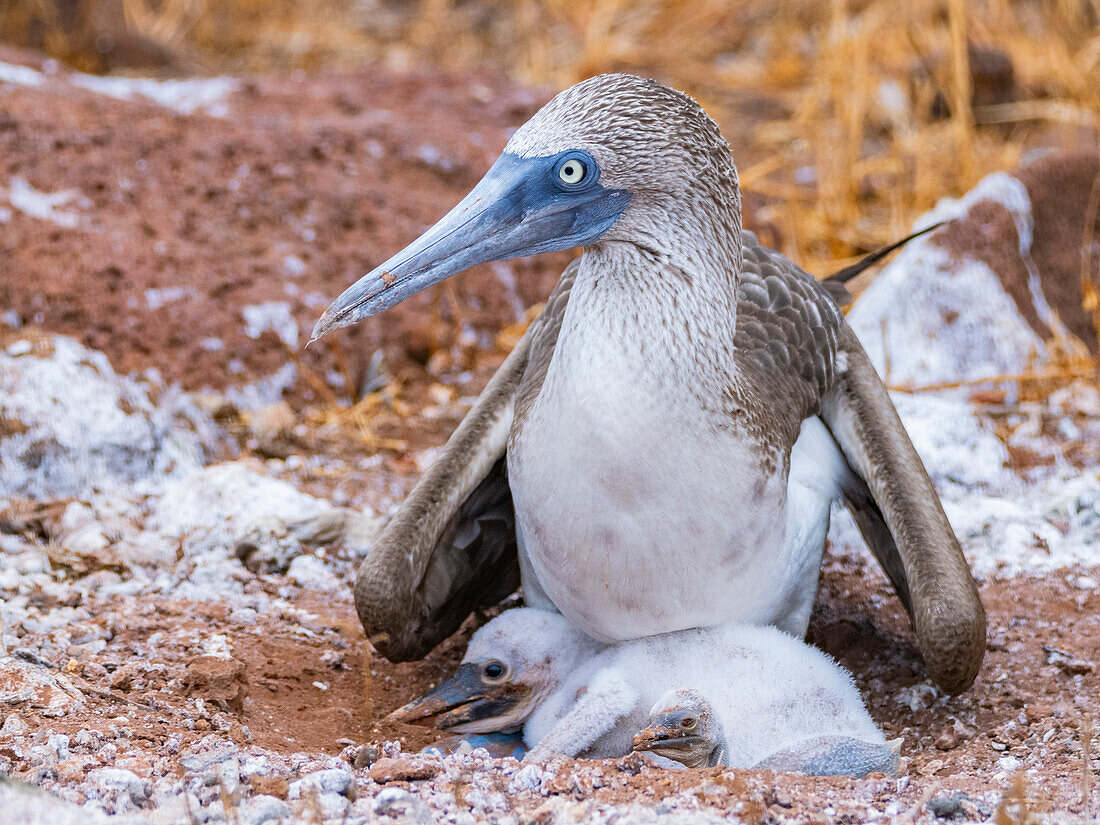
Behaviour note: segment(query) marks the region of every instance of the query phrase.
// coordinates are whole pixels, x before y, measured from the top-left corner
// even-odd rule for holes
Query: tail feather
[[[863,272],[880,262],[890,254],[917,237],[924,235],[942,226],[944,222],[938,222],[919,231],[913,233],[887,246],[868,254],[858,261],[820,280],[820,284],[839,306],[848,306],[854,299],[845,284]]]
[[[841,269],[823,279],[824,282],[845,284],[915,238],[925,235],[942,226],[946,222],[940,221],[907,236],[887,246],[870,253],[855,263]]]

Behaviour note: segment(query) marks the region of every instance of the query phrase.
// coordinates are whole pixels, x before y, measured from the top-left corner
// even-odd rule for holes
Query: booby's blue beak
[[[628,191],[603,188],[598,182],[600,168],[587,152],[571,151],[548,157],[524,158],[508,153],[502,154],[483,178],[459,204],[416,241],[353,284],[325,311],[313,330],[312,339],[384,311],[420,291],[476,264],[586,245],[594,242],[614,224],[632,198]]]

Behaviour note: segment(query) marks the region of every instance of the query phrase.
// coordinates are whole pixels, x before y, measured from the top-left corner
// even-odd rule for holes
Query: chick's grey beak
[[[473,722],[504,716],[517,704],[518,698],[509,692],[506,685],[490,687],[481,682],[479,666],[475,663],[466,663],[461,665],[451,677],[432,690],[391,713],[386,720],[410,723],[429,721],[440,729],[447,729]]]
[[[656,725],[644,729],[633,736],[632,749],[636,751],[648,751],[667,746],[677,741],[680,737],[679,729],[672,729],[666,726]]]
[[[450,212],[416,241],[350,286],[324,313],[314,328],[311,340],[384,311],[426,288],[479,263],[572,248],[594,242],[616,221],[630,200],[628,191],[607,189],[597,183],[577,191],[564,191],[553,183],[554,158],[523,158],[504,152],[474,189]]]
[[[689,729],[683,727],[682,721],[690,713],[684,710],[675,710],[652,717],[652,723],[633,737],[632,749],[636,751],[651,750],[676,750],[693,748],[700,740],[694,726]]]

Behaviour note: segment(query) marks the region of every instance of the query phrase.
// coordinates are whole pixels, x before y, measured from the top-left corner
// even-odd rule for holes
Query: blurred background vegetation
[[[342,70],[374,63],[407,70],[492,71],[528,84],[557,89],[596,72],[623,70],[650,75],[693,94],[718,118],[735,144],[745,188],[762,196],[762,221],[773,225],[785,251],[813,271],[827,271],[856,253],[901,235],[913,219],[945,194],[961,194],[990,171],[1011,169],[1031,147],[1096,147],[1100,130],[1100,0],[798,0],[515,0],[5,0],[0,6],[0,39],[44,52],[82,71],[172,74]]]

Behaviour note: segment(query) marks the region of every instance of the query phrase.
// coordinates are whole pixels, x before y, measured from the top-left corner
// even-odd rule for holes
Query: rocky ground
[[[436,733],[382,721],[387,713],[441,678],[458,659],[474,622],[424,661],[394,666],[371,654],[354,614],[348,583],[379,525],[425,467],[552,285],[568,255],[486,266],[320,345],[301,348],[316,316],[349,282],[420,232],[473,184],[514,128],[547,96],[491,78],[383,73],[153,82],[75,76],[31,54],[0,52],[0,642],[0,810],[10,822],[476,822],[634,822],[1095,821],[1100,703],[1100,399],[1094,371],[1089,381],[990,382],[995,375],[1049,370],[1077,376],[1096,353],[1074,263],[1096,261],[1088,204],[1097,164],[1092,157],[1048,155],[939,210],[957,222],[902,253],[858,301],[849,318],[897,389],[895,399],[979,578],[991,623],[985,668],[966,695],[946,698],[927,682],[903,611],[844,516],[836,518],[810,639],[852,670],[874,717],[889,736],[904,738],[901,778],[815,779],[739,770],[661,771],[637,759],[528,765],[468,748],[446,757],[420,754]],[[733,123],[723,125],[743,162],[752,157]],[[747,198],[747,224],[772,234]]]

